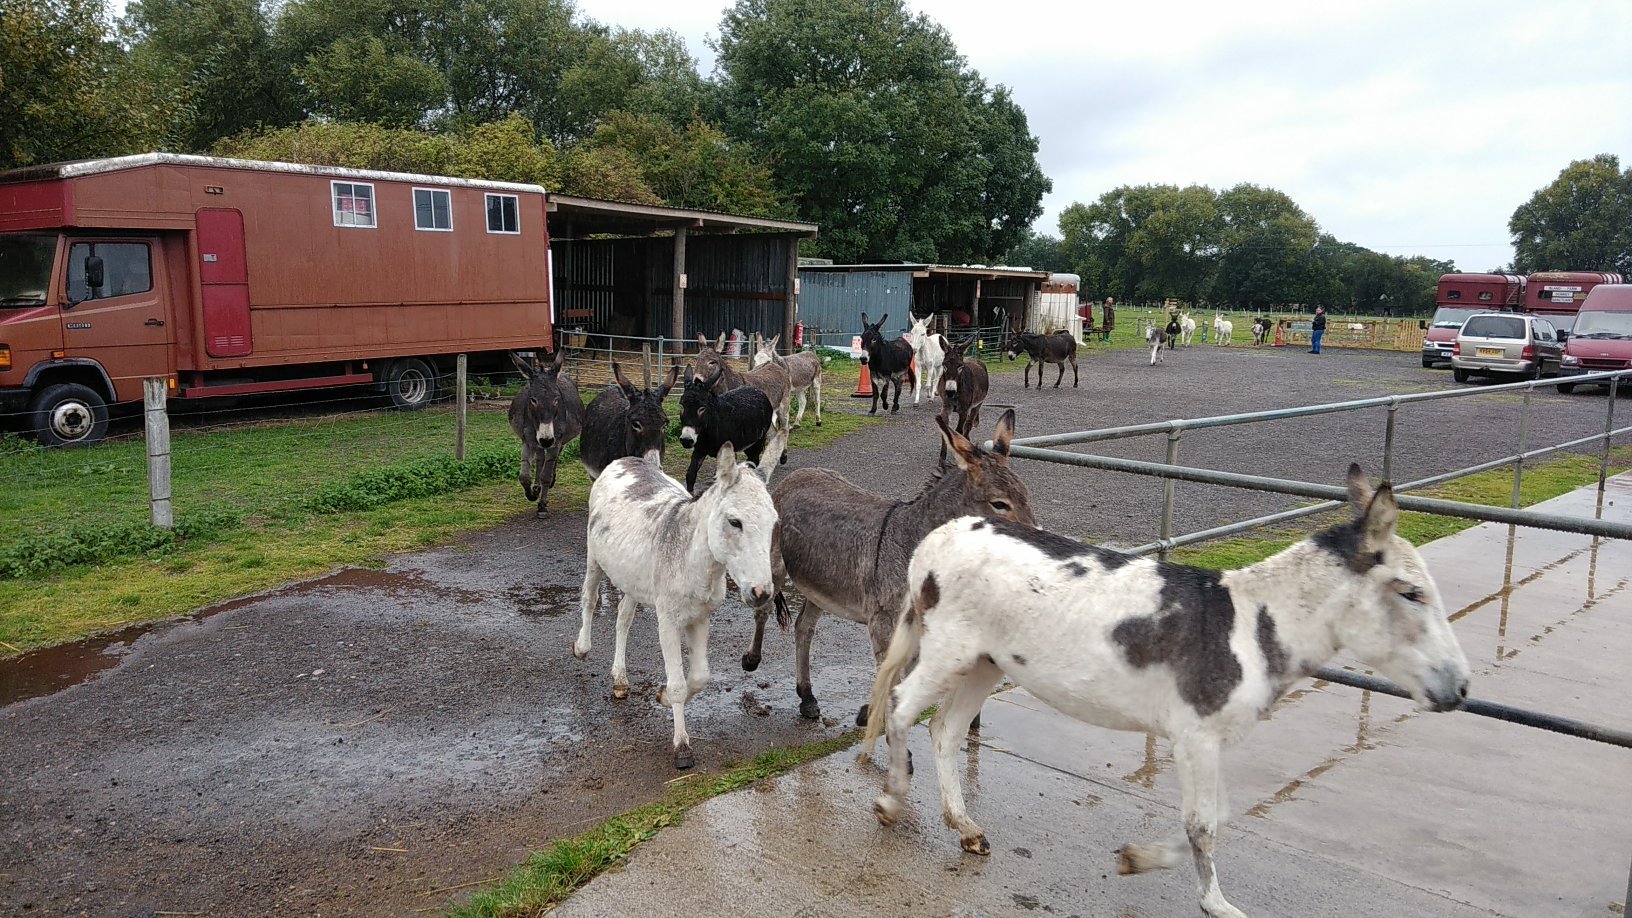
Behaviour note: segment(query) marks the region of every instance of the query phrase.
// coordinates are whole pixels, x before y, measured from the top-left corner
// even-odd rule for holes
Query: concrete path
[[[968,805],[994,847],[990,859],[960,853],[956,834],[942,825],[926,729],[917,727],[911,740],[919,767],[906,817],[893,831],[879,828],[870,811],[882,773],[842,753],[751,789],[710,801],[636,851],[624,868],[598,878],[563,905],[561,916],[688,914],[787,916],[1013,915],[1148,916],[1197,914],[1193,871],[1188,867],[1137,877],[1117,877],[1113,852],[1121,843],[1165,837],[1178,829],[1177,791],[1165,742],[1087,727],[1054,712],[1016,689],[986,703],[982,738],[966,752]],[[1415,714],[1408,702],[1313,682],[1296,691],[1226,758],[1233,817],[1217,858],[1222,886],[1234,904],[1253,915],[1604,916],[1623,914],[1632,844],[1632,751],[1466,715]],[[1628,728],[1625,661],[1632,642],[1632,545],[1484,524],[1424,549],[1474,669],[1476,697]],[[1612,480],[1604,518],[1632,520],[1632,473]],[[1596,492],[1587,489],[1539,505],[1552,512],[1593,515]]]

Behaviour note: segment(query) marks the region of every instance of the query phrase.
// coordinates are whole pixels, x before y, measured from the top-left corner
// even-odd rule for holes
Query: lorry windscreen
[[[1632,340],[1632,312],[1594,312],[1581,312],[1575,326],[1571,337],[1579,339],[1603,339]]]
[[[1430,324],[1433,328],[1460,328],[1467,318],[1482,311],[1478,309],[1464,309],[1448,307],[1440,307],[1435,312]]]
[[[0,235],[0,309],[36,307],[46,304],[57,240],[54,235],[18,234],[14,235]]]

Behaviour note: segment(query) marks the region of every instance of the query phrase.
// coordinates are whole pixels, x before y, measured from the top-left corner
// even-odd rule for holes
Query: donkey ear
[[[697,340],[700,347],[705,348],[710,347],[710,341],[702,334],[698,332]]]
[[[677,380],[680,368],[678,364],[672,365],[666,378],[656,391],[656,397],[658,401],[662,401],[674,386]]]
[[[613,371],[616,383],[623,392],[626,397],[633,397],[636,393],[636,389],[627,379],[620,365],[615,361],[612,362]]]
[[[726,333],[722,331],[719,335],[716,343],[714,347],[715,350],[723,353],[725,347],[726,337]]]
[[[1347,474],[1347,486],[1349,499],[1357,517],[1364,516],[1369,508],[1373,495],[1373,491],[1363,471],[1358,463],[1352,463]]]
[[[530,379],[534,377],[535,373],[534,367],[517,353],[512,351],[509,355],[512,362],[522,374],[524,378]]]
[[[564,364],[565,352],[565,348],[557,348],[555,352],[547,373],[553,376],[559,373]]]
[[[949,426],[945,418],[937,415],[936,422],[940,430],[943,442],[953,455],[959,468],[967,473],[978,467],[976,463],[978,456],[976,449],[969,440]]]
[[[1015,415],[1015,410],[1011,407],[1001,416],[996,425],[993,438],[993,448],[995,452],[1006,457],[1010,454],[1010,447],[1014,431]]]
[[[780,340],[780,333],[779,335],[774,336],[767,342],[762,341],[762,349],[769,351],[774,353]]]
[[[881,328],[886,324],[889,314],[885,313],[876,324],[876,327]]]
[[[1372,497],[1363,517],[1362,527],[1367,544],[1375,546],[1380,544],[1394,534],[1399,516],[1399,509],[1390,483],[1384,482]]]
[[[735,450],[731,441],[722,444],[716,455],[717,464],[716,477],[719,482],[726,485],[733,484],[736,480],[738,473]]]
[[[867,313],[863,312],[861,314],[861,318],[864,328],[871,324],[868,317]]]

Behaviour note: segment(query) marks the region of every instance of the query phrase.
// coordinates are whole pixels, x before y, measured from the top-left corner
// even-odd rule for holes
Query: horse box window
[[[374,202],[374,189],[373,184],[335,181],[331,181],[331,190],[333,209],[334,225],[339,226],[373,228],[377,226]]]
[[[485,197],[487,220],[487,229],[488,233],[519,234],[519,197],[515,195],[487,193]]]
[[[452,232],[451,206],[451,195],[449,190],[421,188],[414,188],[413,194],[416,230]]]

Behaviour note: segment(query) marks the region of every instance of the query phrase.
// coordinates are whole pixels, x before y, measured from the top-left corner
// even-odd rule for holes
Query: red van
[[[1606,371],[1632,368],[1632,284],[1602,284],[1594,287],[1584,300],[1561,359],[1560,376],[1566,377]],[[1562,383],[1558,385],[1559,392],[1570,393],[1575,387],[1575,383]]]

